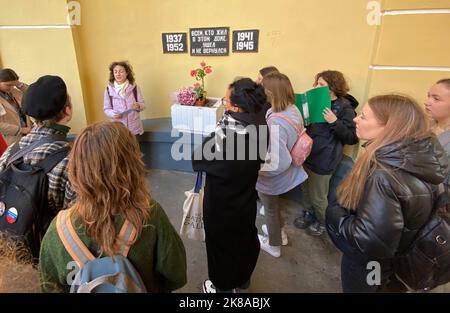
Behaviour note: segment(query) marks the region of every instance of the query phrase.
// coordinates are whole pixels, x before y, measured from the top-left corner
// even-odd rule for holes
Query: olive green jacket
[[[187,283],[185,248],[177,232],[172,225],[160,205],[153,201],[149,220],[144,223],[144,227],[141,234],[128,253],[128,258],[142,278],[148,292],[168,292],[180,288]],[[68,278],[73,275],[74,268],[67,264],[74,261],[67,252],[57,232],[55,219],[51,224],[43,240],[40,255],[39,267],[42,292],[58,292],[62,293],[69,292]],[[78,219],[71,220],[79,237],[94,255],[97,255],[95,245],[87,236],[84,228]],[[115,221],[116,227],[118,233],[123,223],[123,218],[118,216]]]

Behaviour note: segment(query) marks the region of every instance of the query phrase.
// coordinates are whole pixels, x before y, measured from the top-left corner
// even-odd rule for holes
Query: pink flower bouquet
[[[193,87],[185,87],[181,89],[180,89],[177,95],[177,102],[182,105],[192,106],[195,102],[197,99],[197,94],[194,89]]]

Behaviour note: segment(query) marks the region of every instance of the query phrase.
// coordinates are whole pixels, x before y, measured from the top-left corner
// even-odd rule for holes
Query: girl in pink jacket
[[[144,110],[145,104],[140,89],[135,83],[134,74],[131,65],[127,62],[113,62],[109,68],[110,74],[109,83],[105,91],[104,98],[104,113],[113,121],[118,121],[124,124],[133,135],[141,135],[144,133],[143,126],[139,113]]]

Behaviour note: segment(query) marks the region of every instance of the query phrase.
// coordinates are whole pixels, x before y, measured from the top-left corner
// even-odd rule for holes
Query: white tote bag
[[[183,205],[183,217],[180,229],[180,235],[184,236],[190,239],[194,240],[205,241],[205,234],[203,220],[203,198],[204,190],[202,182],[202,172],[197,172],[197,178],[195,187],[191,190],[185,192],[186,197],[187,197]]]

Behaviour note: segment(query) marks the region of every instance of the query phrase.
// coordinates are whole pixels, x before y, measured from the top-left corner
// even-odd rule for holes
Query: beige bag
[[[203,220],[203,199],[204,189],[202,183],[202,172],[197,172],[197,179],[195,187],[191,190],[185,192],[186,197],[187,197],[183,205],[183,217],[180,229],[180,235],[184,236],[190,239],[194,240],[205,241],[205,234]]]

